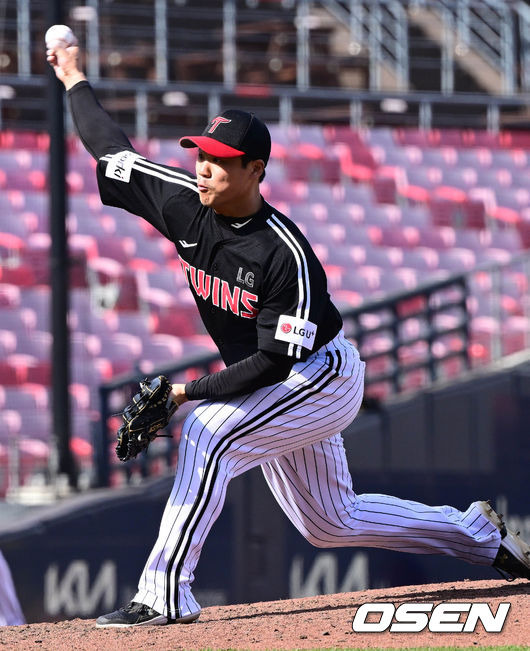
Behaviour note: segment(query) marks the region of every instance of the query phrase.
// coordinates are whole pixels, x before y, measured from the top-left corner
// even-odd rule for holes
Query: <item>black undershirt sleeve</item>
[[[225,399],[232,396],[252,392],[260,388],[280,382],[287,378],[293,365],[294,361],[283,355],[258,350],[256,353],[220,371],[189,382],[185,386],[185,393],[190,400],[209,399]]]
[[[97,99],[88,81],[81,81],[72,87],[67,93],[74,124],[80,139],[87,151],[97,160],[106,154],[127,150],[134,151],[134,147],[120,128],[103,108]]]

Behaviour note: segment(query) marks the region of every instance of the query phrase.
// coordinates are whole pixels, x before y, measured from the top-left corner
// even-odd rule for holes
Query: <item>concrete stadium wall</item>
[[[491,499],[512,526],[530,539],[530,509],[525,489],[530,465],[530,442],[527,423],[530,419],[530,362],[494,373],[481,375],[389,404],[384,410],[364,411],[343,435],[356,492],[387,493],[432,504],[450,504],[464,510],[475,499]],[[173,478],[153,480],[141,487],[95,491],[37,511],[15,523],[0,525],[0,546],[9,564],[27,621],[52,621],[77,617],[92,618],[127,602],[135,591],[136,581],[156,536],[161,515]],[[258,468],[231,482],[226,504],[207,541],[196,573],[195,592],[202,605],[246,602],[379,587],[497,576],[490,568],[480,568],[442,557],[427,557],[360,548],[317,549],[308,544],[288,521],[274,501]]]

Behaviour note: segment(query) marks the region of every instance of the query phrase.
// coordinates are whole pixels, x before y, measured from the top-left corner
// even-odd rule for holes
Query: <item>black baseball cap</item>
[[[246,154],[253,160],[262,159],[266,165],[270,156],[271,144],[271,138],[267,126],[252,113],[234,109],[230,109],[213,118],[200,136],[187,136],[180,139],[181,146],[188,148],[198,147],[210,155],[227,158],[240,156]]]

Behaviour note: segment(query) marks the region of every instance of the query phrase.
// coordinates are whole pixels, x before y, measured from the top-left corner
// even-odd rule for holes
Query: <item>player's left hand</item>
[[[140,383],[140,392],[135,395],[123,411],[122,416],[124,423],[120,428],[117,434],[116,454],[121,461],[127,461],[136,457],[141,451],[146,450],[153,439],[161,435],[157,432],[167,426],[171,417],[179,406],[172,396],[172,386],[165,376],[161,375],[150,381],[146,379]]]

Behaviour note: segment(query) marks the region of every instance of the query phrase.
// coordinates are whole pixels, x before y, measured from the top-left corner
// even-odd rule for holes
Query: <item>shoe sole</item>
[[[161,615],[152,619],[132,624],[128,623],[115,623],[111,622],[105,623],[100,623],[96,622],[96,627],[103,628],[122,628],[144,626],[161,625],[165,625],[168,623],[167,616]]]
[[[173,620],[169,620],[163,615],[160,616],[147,621],[141,622],[134,624],[121,624],[109,622],[110,623],[100,623],[96,622],[96,627],[103,628],[125,628],[130,627],[152,625],[181,624],[191,624],[199,618],[201,611]]]
[[[197,620],[200,617],[201,611],[173,620],[169,620],[170,625],[171,624],[175,623],[178,624],[190,624]]]
[[[520,535],[507,528],[501,517],[494,510],[488,502],[481,502],[475,503],[484,516],[498,529],[501,534],[502,540],[502,545],[526,567],[530,572],[530,546],[525,541],[521,539]]]

